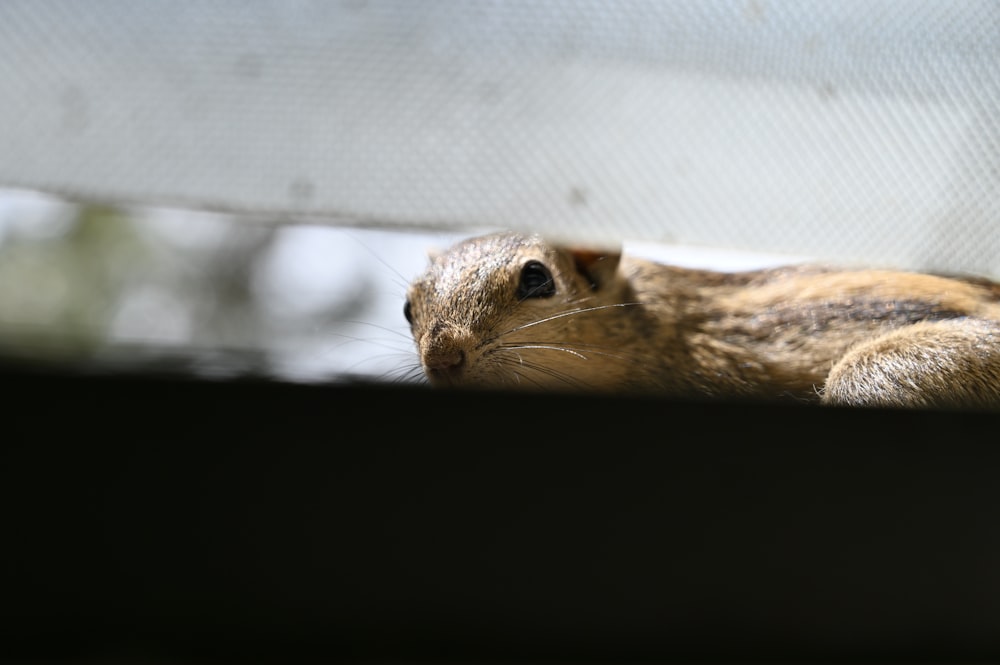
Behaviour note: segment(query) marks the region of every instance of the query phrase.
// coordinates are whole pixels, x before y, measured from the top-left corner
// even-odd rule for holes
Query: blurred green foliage
[[[65,222],[63,232],[39,235],[17,225],[8,230],[0,249],[0,331],[5,350],[26,353],[83,353],[102,343],[114,310],[128,284],[128,275],[141,269],[151,252],[122,211],[97,205],[77,207],[72,217]]]
[[[43,197],[20,199],[0,194],[0,361],[73,363],[96,369],[123,367],[216,375],[251,374],[320,381],[348,375],[405,376],[412,367],[412,342],[400,310],[407,277],[392,265],[403,257],[416,257],[422,266],[424,255],[410,250],[411,237],[359,236],[359,232],[318,225],[263,222],[201,211],[77,203]]]
[[[273,228],[220,228],[212,243],[172,243],[143,219],[141,211],[95,204],[54,206],[48,219],[21,220],[8,216],[0,245],[0,354],[6,357],[64,362],[93,360],[99,354],[117,350],[117,359],[163,357],[178,359],[199,350],[230,347],[252,356],[262,343],[253,299],[249,286],[255,260],[274,234]],[[213,224],[227,226],[217,218]]]

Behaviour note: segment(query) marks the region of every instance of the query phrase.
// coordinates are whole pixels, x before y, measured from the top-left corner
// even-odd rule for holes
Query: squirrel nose
[[[454,349],[428,353],[425,357],[425,364],[427,368],[433,371],[444,372],[452,372],[460,368],[465,363],[465,352],[460,349]]]
[[[467,355],[463,345],[462,336],[448,332],[444,332],[434,336],[424,349],[422,359],[427,375],[432,381],[437,380],[448,382],[453,382],[459,378],[466,365]]]

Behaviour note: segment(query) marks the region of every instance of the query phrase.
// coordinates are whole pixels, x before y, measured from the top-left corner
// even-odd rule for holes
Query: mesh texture
[[[502,226],[597,242],[623,239],[806,255],[833,260],[1000,276],[1000,202],[1000,4],[992,1],[641,0],[379,1],[316,2],[276,0],[206,3],[5,0],[0,9],[0,184],[90,199],[237,211],[272,220],[455,230]]]

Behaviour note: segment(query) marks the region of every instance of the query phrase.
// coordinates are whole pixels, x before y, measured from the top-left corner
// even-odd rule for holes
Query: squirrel
[[[878,269],[853,269],[811,263],[730,272],[679,267],[608,250],[552,244],[538,235],[503,232],[471,237],[432,257],[428,269],[409,284],[404,309],[426,378],[432,386],[577,390],[717,398],[784,400],[846,406],[900,408],[1000,408],[1000,284],[984,279]]]

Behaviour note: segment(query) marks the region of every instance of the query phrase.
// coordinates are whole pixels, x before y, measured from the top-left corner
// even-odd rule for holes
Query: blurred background
[[[238,219],[232,215],[175,209],[74,203],[30,191],[0,190],[0,359],[36,363],[51,362],[93,370],[138,369],[170,373],[192,373],[207,377],[259,376],[299,381],[326,381],[356,378],[384,381],[406,381],[418,379],[417,361],[402,310],[406,283],[427,264],[427,249],[454,241],[458,234],[380,230],[304,223],[276,224]]]

